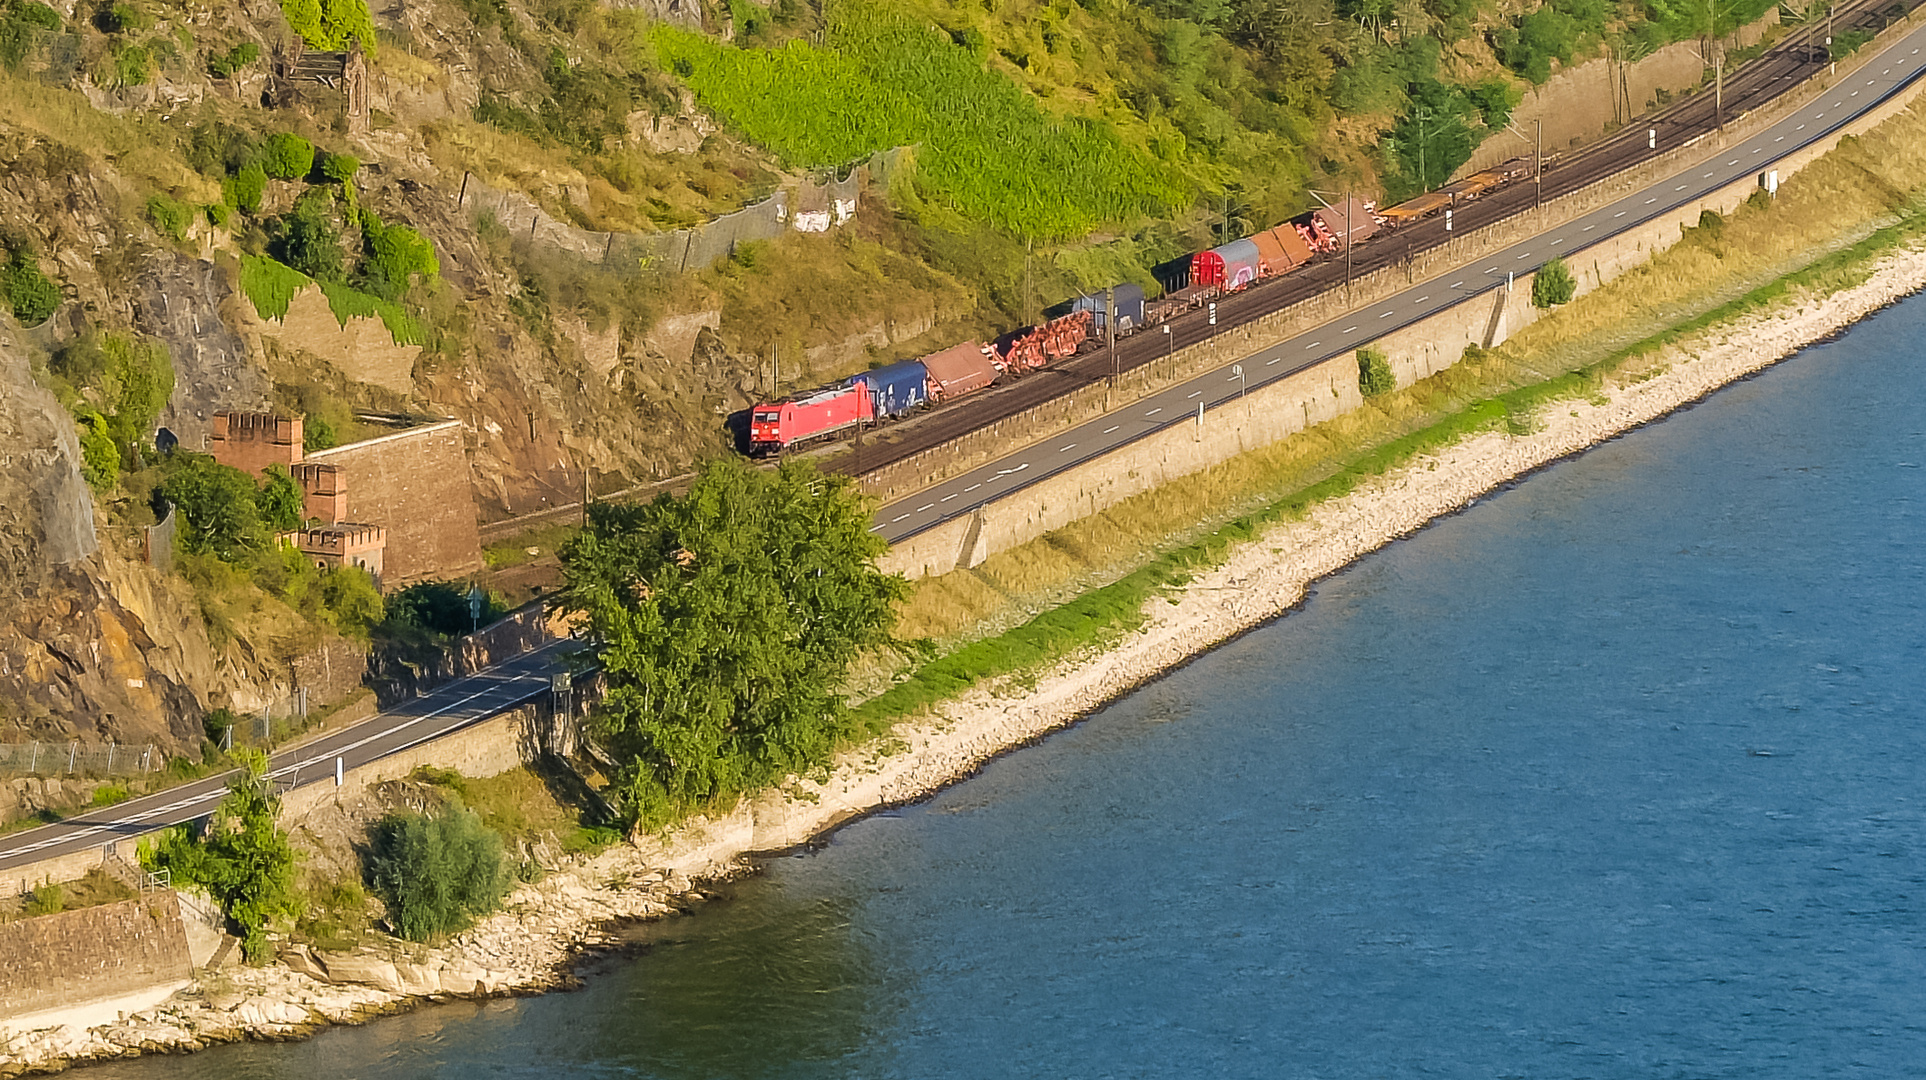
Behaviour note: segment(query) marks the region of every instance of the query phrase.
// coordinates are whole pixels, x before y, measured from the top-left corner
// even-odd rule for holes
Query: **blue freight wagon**
[[[920,359],[901,362],[861,373],[850,378],[849,385],[862,385],[870,395],[874,418],[879,419],[895,417],[906,413],[927,402],[927,371]]]
[[[1113,287],[1115,307],[1118,319],[1117,334],[1125,334],[1143,325],[1145,314],[1145,298],[1142,288],[1134,284],[1125,283]],[[1072,311],[1086,310],[1093,313],[1093,329],[1099,333],[1105,332],[1105,298],[1101,293],[1093,296],[1080,296],[1073,302]]]

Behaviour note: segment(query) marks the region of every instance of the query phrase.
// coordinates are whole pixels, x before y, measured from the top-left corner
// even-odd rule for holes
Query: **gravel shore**
[[[848,754],[822,783],[798,780],[717,820],[694,822],[666,839],[614,849],[560,868],[539,883],[518,888],[503,910],[442,947],[332,955],[289,949],[278,966],[221,969],[138,1013],[101,1017],[70,1014],[57,1024],[25,1030],[0,1028],[0,1078],[151,1052],[183,1052],[230,1040],[300,1038],[327,1024],[357,1023],[426,1001],[541,992],[575,985],[571,969],[583,955],[614,946],[623,923],[685,913],[706,898],[696,882],[739,873],[747,855],[800,845],[853,816],[918,799],[971,774],[987,760],[1068,724],[1163,672],[1298,605],[1313,582],[1518,477],[1668,413],[1786,357],[1926,285],[1926,252],[1906,250],[1881,258],[1863,285],[1776,312],[1746,316],[1669,348],[1649,378],[1608,387],[1595,399],[1556,402],[1525,435],[1485,433],[1412,463],[1371,487],[1318,506],[1304,520],[1277,524],[1153,609],[1144,628],[1107,650],[1069,659],[1033,679],[978,688],[883,747]]]

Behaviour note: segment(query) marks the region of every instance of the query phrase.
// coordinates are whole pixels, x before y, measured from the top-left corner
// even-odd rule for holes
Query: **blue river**
[[[1898,1077],[1926,1075],[1926,875],[1921,832],[1926,783],[1926,300],[1908,301],[1684,412],[1540,472],[1321,583],[1305,609],[1230,644],[923,804],[850,824],[818,850],[777,859],[701,914],[651,928],[639,954],[597,964],[584,991],[533,999],[443,1006],[286,1046],[248,1045],[89,1069],[90,1077],[643,1078],[1305,1077]]]

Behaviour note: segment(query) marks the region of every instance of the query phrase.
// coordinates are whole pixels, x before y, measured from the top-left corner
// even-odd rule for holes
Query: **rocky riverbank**
[[[1529,434],[1484,433],[1410,464],[1372,487],[1319,506],[1304,520],[1277,524],[1153,609],[1144,627],[1113,648],[1063,662],[1035,679],[983,687],[949,704],[934,720],[901,732],[891,746],[852,753],[822,782],[798,780],[717,820],[693,822],[673,836],[577,861],[512,894],[505,909],[438,949],[395,946],[345,955],[288,949],[277,966],[212,971],[166,1000],[106,1024],[66,1023],[14,1034],[0,1041],[0,1077],[147,1052],[180,1052],[230,1040],[300,1038],[324,1024],[359,1022],[419,1003],[450,998],[532,993],[574,985],[573,967],[583,955],[615,946],[625,923],[682,914],[706,897],[695,882],[738,872],[745,854],[795,846],[856,815],[918,798],[966,776],[989,758],[1064,726],[1146,680],[1301,603],[1311,583],[1519,476],[1646,423],[1774,363],[1926,285],[1926,251],[1906,250],[1880,258],[1863,285],[1735,320],[1672,346],[1637,375],[1587,400],[1560,401],[1546,408]]]

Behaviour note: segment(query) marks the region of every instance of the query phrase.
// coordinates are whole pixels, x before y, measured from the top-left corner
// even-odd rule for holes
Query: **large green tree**
[[[153,850],[143,853],[143,862],[153,869],[168,869],[176,883],[202,886],[219,902],[229,921],[240,931],[244,954],[251,963],[263,963],[273,955],[265,928],[277,917],[293,915],[296,911],[294,881],[295,855],[286,832],[278,826],[280,798],[269,775],[267,755],[244,747],[234,752],[240,768],[229,781],[229,791],[198,835],[190,826],[177,827],[164,834]]]
[[[870,531],[870,511],[850,480],[791,462],[770,473],[727,458],[708,465],[686,495],[638,505],[600,504],[591,509],[589,526],[563,550],[565,585],[559,604],[588,618],[609,689],[596,714],[597,734],[623,766],[618,785],[631,820],[640,827],[660,826],[687,809],[719,801],[825,762],[848,725],[841,689],[849,664],[861,649],[888,641],[894,603],[907,589],[901,578],[879,572],[873,561],[888,545]]]

